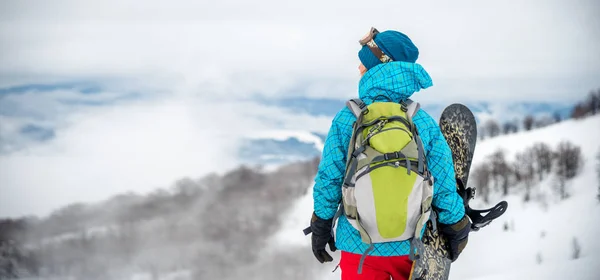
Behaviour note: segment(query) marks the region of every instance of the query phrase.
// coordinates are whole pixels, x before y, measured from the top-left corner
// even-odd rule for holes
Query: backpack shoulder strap
[[[407,109],[406,112],[410,122],[413,126],[414,132],[413,132],[416,136],[415,138],[417,146],[418,154],[418,171],[422,173],[427,169],[427,166],[425,158],[425,153],[422,141],[419,135],[416,127],[413,123],[413,118],[416,114],[420,108],[420,104],[408,98],[404,103]]]
[[[417,102],[412,101],[414,100],[408,99],[405,102],[407,106],[407,115],[411,118],[413,117],[420,108],[420,104]]]
[[[359,117],[366,107],[366,105],[361,99],[355,98],[356,99],[351,99],[346,102],[346,105],[357,118]]]

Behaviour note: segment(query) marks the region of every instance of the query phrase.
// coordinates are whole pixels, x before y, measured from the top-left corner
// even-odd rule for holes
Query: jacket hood
[[[372,68],[364,74],[359,83],[359,98],[367,104],[377,101],[388,101],[397,102],[404,101],[412,96],[415,92],[429,87],[433,85],[431,77],[420,64],[414,63],[396,61],[378,65]]]

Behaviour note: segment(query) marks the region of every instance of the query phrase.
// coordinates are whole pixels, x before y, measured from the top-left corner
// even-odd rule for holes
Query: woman
[[[340,216],[335,229],[335,239],[331,233],[332,223],[342,197],[342,183],[346,168],[346,158],[352,131],[352,125],[357,119],[348,108],[344,108],[334,117],[326,140],[313,191],[314,211],[311,220],[312,250],[319,263],[330,262],[334,259],[324,250],[327,243],[332,251],[341,250],[340,267],[342,271],[342,280],[361,279],[389,279],[400,280],[409,278],[412,263],[409,259],[410,240],[381,243],[374,244],[374,249],[367,251],[369,244],[362,242],[359,231],[352,226],[344,215]],[[359,98],[368,105],[374,102],[385,101],[401,102],[406,100],[419,90],[432,86],[432,80],[422,66],[416,63],[419,53],[418,49],[406,35],[397,31],[387,31],[380,33],[374,27],[360,42],[362,47],[358,53],[360,61],[359,70],[362,76],[359,85]],[[451,259],[455,261],[467,243],[470,225],[461,197],[455,191],[456,183],[451,151],[436,122],[424,111],[419,109],[412,119],[423,142],[429,168],[434,180],[434,192],[432,204],[437,213],[440,231],[449,239]],[[361,257],[367,250],[366,258],[361,263]]]

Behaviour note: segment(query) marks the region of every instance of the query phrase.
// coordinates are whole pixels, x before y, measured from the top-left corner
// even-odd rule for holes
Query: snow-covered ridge
[[[242,163],[253,165],[259,164],[271,170],[288,163],[308,160],[315,157],[320,156],[323,148],[325,135],[314,132],[295,130],[269,130],[265,131],[258,131],[242,140],[241,144],[238,151],[238,155]]]
[[[259,132],[247,138],[255,140],[262,139],[271,139],[281,141],[290,140],[288,139],[294,138],[302,142],[310,144],[314,144],[316,148],[320,151],[323,149],[324,144],[322,138],[318,136],[313,133],[307,131],[295,130],[271,130]]]

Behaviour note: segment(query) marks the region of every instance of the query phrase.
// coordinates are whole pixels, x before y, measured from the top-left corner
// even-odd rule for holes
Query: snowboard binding
[[[493,207],[486,209],[472,209],[469,205],[469,201],[474,198],[476,193],[476,189],[471,187],[465,188],[463,183],[461,179],[457,178],[458,192],[462,198],[464,203],[465,209],[466,214],[470,219],[472,223],[471,230],[476,231],[488,225],[495,219],[499,217],[504,214],[507,209],[508,205],[507,201],[502,201],[497,204]]]

